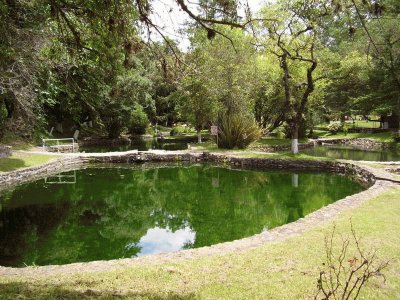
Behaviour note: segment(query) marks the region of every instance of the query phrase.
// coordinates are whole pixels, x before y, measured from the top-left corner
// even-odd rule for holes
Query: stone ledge
[[[8,157],[12,155],[12,147],[10,146],[0,146],[0,158],[4,158]]]
[[[326,171],[340,173],[351,177],[365,186],[371,186],[375,180],[374,174],[365,168],[352,163],[333,161],[299,160],[270,159],[264,158],[244,158],[221,154],[204,152],[204,153],[181,152],[175,151],[171,152],[163,151],[149,151],[139,152],[137,150],[124,152],[71,154],[40,166],[37,166],[0,174],[0,190],[17,184],[37,179],[52,174],[79,167],[88,163],[132,163],[155,162],[188,162],[192,163],[201,162],[209,162],[241,168],[288,170],[309,171]]]
[[[244,158],[229,156],[222,154],[175,152],[129,152],[127,153],[87,155],[70,155],[41,166],[0,174],[0,186],[10,187],[10,185],[37,179],[51,173],[64,171],[68,169],[80,167],[92,162],[107,162],[118,163],[151,161],[156,162],[175,162],[179,161],[196,162],[208,161],[236,167],[270,169],[324,170],[343,173],[352,176],[371,187],[364,191],[337,201],[314,212],[294,222],[242,239],[201,248],[184,250],[172,253],[156,254],[141,257],[104,261],[96,261],[85,263],[74,263],[70,264],[20,268],[0,267],[0,275],[7,276],[29,276],[86,272],[93,272],[108,271],[143,264],[157,264],[192,259],[209,256],[216,256],[239,251],[244,251],[261,246],[267,243],[272,243],[281,241],[291,237],[300,235],[310,229],[334,219],[343,211],[357,207],[390,188],[399,187],[395,184],[387,181],[376,180],[373,174],[359,166],[344,162],[320,161],[306,161],[253,158]]]

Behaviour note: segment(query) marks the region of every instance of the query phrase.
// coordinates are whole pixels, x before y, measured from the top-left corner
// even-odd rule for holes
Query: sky
[[[182,50],[186,50],[189,46],[189,40],[184,35],[181,31],[185,23],[190,19],[186,13],[179,9],[178,5],[176,4],[175,0],[156,0],[152,2],[153,13],[150,18],[157,25],[162,28],[163,34],[179,42],[179,46]],[[248,3],[253,14],[262,6],[262,4],[267,2],[267,0],[248,0]],[[192,4],[191,6],[189,2],[196,3],[198,0],[185,0],[185,2],[189,7],[192,11],[196,11],[196,6]],[[153,40],[160,40],[163,38],[155,32],[150,35]]]

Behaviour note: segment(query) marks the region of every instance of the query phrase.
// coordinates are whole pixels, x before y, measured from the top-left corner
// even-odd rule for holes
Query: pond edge
[[[298,220],[246,238],[194,249],[181,250],[176,252],[156,254],[141,257],[67,264],[65,265],[31,266],[22,268],[0,267],[0,275],[5,276],[15,275],[22,276],[31,276],[67,273],[109,271],[136,265],[146,264],[172,263],[182,260],[221,255],[234,252],[243,251],[255,248],[267,243],[278,242],[290,237],[299,235],[308,230],[334,219],[343,211],[357,207],[392,187],[397,186],[393,182],[377,179],[370,169],[348,162],[339,161],[295,160],[256,158],[247,158],[217,153],[206,153],[155,151],[140,152],[136,151],[127,151],[127,152],[96,154],[73,154],[63,157],[40,166],[32,167],[0,174],[0,190],[10,188],[21,183],[39,179],[52,174],[82,167],[92,164],[117,163],[172,162],[211,162],[238,168],[248,168],[264,170],[270,169],[312,171],[326,171],[344,174],[351,177],[369,188],[359,193],[346,197],[309,214]]]

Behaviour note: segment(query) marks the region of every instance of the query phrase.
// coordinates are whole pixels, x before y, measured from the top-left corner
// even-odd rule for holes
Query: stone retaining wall
[[[185,250],[173,253],[155,254],[138,258],[68,264],[69,265],[16,268],[0,267],[0,275],[24,275],[37,276],[37,274],[62,274],[75,272],[102,271],[113,270],[138,263],[173,262],[184,259],[188,259],[239,251],[254,248],[266,243],[280,240],[301,234],[307,230],[334,218],[343,210],[356,207],[362,203],[386,190],[390,184],[386,181],[376,181],[373,174],[362,168],[350,163],[327,161],[310,161],[234,157],[223,154],[209,153],[199,153],[177,152],[173,153],[163,152],[132,152],[120,153],[72,155],[58,159],[41,166],[28,168],[11,172],[0,174],[0,189],[22,182],[33,180],[57,173],[84,166],[94,162],[99,163],[111,162],[116,163],[167,162],[211,162],[234,167],[247,168],[305,170],[322,171],[333,171],[348,175],[367,185],[376,184],[366,191],[345,198],[318,210],[297,221],[242,239],[201,248]]]
[[[222,154],[215,154],[206,152],[202,153],[176,152],[174,153],[168,152],[132,152],[116,153],[89,155],[91,154],[70,156],[55,160],[43,165],[0,174],[0,190],[17,184],[30,181],[54,174],[83,166],[92,163],[132,163],[157,162],[187,162],[191,163],[204,162],[208,162],[220,164],[237,168],[257,169],[266,170],[270,169],[308,171],[326,171],[340,173],[351,177],[365,186],[371,186],[375,181],[374,175],[368,171],[358,166],[348,163],[329,161],[303,160],[292,160],[236,157]]]
[[[251,149],[259,151],[268,152],[273,152],[290,151],[291,149],[291,145],[259,145],[257,146],[253,146]],[[314,147],[316,145],[316,141],[314,140],[306,143],[299,143],[298,145],[298,149],[301,150]]]
[[[59,159],[52,161],[40,166],[31,167],[9,172],[0,173],[0,190],[6,189],[14,186],[21,183],[28,182],[42,178],[47,175],[51,175],[77,168],[83,165],[83,164],[88,161],[84,158],[76,156],[78,157],[68,157]]]
[[[79,140],[79,146],[85,147],[88,146],[111,146],[128,145],[131,143],[131,139],[123,137],[112,139],[105,137],[99,137],[97,138],[88,138],[81,140]]]
[[[297,148],[300,150],[315,147],[313,146],[325,144],[323,143],[329,144],[340,145],[338,144],[354,146],[365,150],[369,150],[386,149],[390,147],[392,143],[380,142],[371,139],[361,138],[340,138],[336,139],[332,138],[333,139],[316,139],[306,143],[300,143]],[[262,145],[260,146],[256,146],[251,149],[266,152],[270,152],[291,151],[291,145]]]
[[[302,160],[264,159],[266,158],[249,158],[237,157],[220,154],[214,154],[206,152],[202,153],[165,153],[143,152],[115,155],[110,155],[91,157],[88,158],[91,163],[132,163],[155,162],[211,162],[230,166],[243,168],[270,169],[281,169],[305,171],[325,171],[334,172],[350,176],[365,186],[371,186],[375,181],[374,175],[358,166],[348,163],[330,161]]]
[[[339,139],[319,139],[315,141],[320,145],[324,143],[331,144],[340,144],[349,145],[361,148],[366,150],[385,149],[389,148],[391,145],[391,143],[379,142],[371,139],[361,138],[343,138]]]
[[[12,147],[10,146],[0,146],[0,158],[4,158],[8,157],[12,155]]]

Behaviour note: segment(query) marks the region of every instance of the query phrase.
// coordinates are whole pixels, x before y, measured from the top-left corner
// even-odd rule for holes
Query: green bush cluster
[[[328,131],[333,134],[335,134],[341,130],[342,130],[343,126],[341,122],[334,122],[330,123],[327,127]]]
[[[193,129],[188,126],[177,125],[171,129],[170,134],[172,136],[180,135],[184,134],[193,133]]]
[[[259,139],[263,133],[253,118],[235,115],[233,116],[225,116],[221,117],[219,121],[218,142],[218,147],[221,148],[232,149],[236,148],[243,149],[249,146],[253,142]]]
[[[141,105],[137,104],[132,111],[130,117],[130,121],[128,131],[131,135],[140,134],[145,134],[149,123],[149,121],[148,117],[143,108]]]

